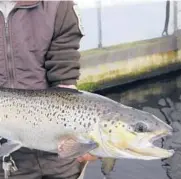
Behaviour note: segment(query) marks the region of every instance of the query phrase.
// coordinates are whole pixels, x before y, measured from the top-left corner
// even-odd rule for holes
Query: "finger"
[[[89,154],[86,154],[76,159],[80,162],[87,161],[92,161],[97,160],[97,157],[95,156],[93,156]]]

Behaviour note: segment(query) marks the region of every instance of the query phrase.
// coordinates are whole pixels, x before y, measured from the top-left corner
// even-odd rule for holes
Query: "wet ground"
[[[168,147],[175,148],[176,152],[172,158],[166,160],[148,161],[132,160],[126,159],[122,160],[118,160],[112,173],[111,176],[112,179],[181,179],[181,71],[179,72],[173,73],[159,78],[137,83],[123,88],[121,87],[117,87],[106,92],[102,94],[110,98],[123,104],[147,111],[152,113],[161,119],[166,122],[174,128],[174,132],[173,136],[159,144]],[[103,177],[100,171],[100,162],[96,161],[89,164],[85,175],[85,179],[102,179]]]

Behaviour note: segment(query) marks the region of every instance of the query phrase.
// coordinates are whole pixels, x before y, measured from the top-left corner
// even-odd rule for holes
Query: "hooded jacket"
[[[79,15],[76,10],[76,4],[72,1],[43,1],[22,1],[16,2],[14,6],[7,16],[1,11],[0,16],[0,86],[10,88],[43,89],[61,84],[66,85],[76,85],[76,82],[79,77],[80,61],[79,63],[80,55],[78,50],[80,41],[83,36]]]

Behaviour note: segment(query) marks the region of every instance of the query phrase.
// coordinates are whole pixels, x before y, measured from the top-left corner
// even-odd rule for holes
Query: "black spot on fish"
[[[65,128],[67,125],[68,124],[64,124]]]
[[[54,112],[53,115],[54,117],[56,114],[56,112]]]
[[[84,122],[84,127],[86,127],[86,124]]]
[[[66,111],[62,110],[62,114],[63,113]]]
[[[115,121],[112,121],[111,124],[114,124]]]
[[[78,123],[81,125],[82,125],[82,122]]]
[[[110,133],[113,131],[110,129],[109,132]]]
[[[88,124],[88,127],[92,126],[91,125],[90,121]]]
[[[74,127],[74,130],[76,130],[76,127]]]
[[[104,124],[104,127],[107,127],[107,124]]]
[[[93,119],[96,124],[96,118],[94,117]]]

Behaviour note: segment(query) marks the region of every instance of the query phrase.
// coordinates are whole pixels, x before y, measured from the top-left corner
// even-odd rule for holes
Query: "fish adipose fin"
[[[64,136],[63,138],[62,136],[58,144],[58,153],[60,158],[76,158],[85,154],[98,147],[96,143],[93,141],[79,142],[81,141],[74,136]]]
[[[21,148],[22,146],[22,144],[14,141],[7,141],[7,142],[2,144],[0,147],[0,157],[4,156],[8,156],[13,152]]]

